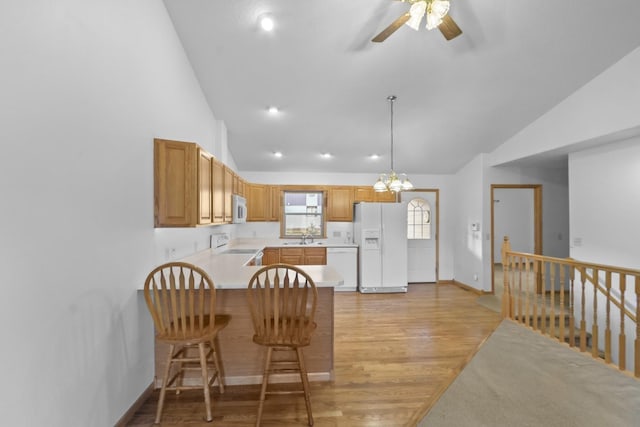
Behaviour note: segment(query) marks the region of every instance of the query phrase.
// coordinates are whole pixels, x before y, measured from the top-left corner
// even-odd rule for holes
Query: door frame
[[[421,192],[428,192],[435,193],[435,210],[436,218],[434,226],[435,238],[435,283],[437,284],[440,282],[439,277],[439,224],[440,220],[439,211],[439,188],[416,188],[406,191],[402,191],[402,193]],[[399,202],[401,195],[397,199]]]
[[[533,221],[534,233],[534,254],[542,255],[542,184],[491,184],[490,204],[491,208],[491,294],[495,293],[495,262],[494,258],[495,246],[495,234],[494,204],[495,197],[494,193],[496,189],[533,189],[534,205],[534,217]],[[542,284],[540,280],[537,280],[537,293],[541,291]]]

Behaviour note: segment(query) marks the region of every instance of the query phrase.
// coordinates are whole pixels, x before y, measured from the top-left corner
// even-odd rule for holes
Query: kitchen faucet
[[[303,245],[307,245],[308,244],[307,239],[311,239],[311,243],[315,242],[312,234],[302,234],[301,240],[301,244]]]

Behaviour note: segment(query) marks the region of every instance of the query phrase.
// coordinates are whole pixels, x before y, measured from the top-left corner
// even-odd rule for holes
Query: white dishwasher
[[[335,287],[335,291],[357,291],[357,247],[327,247],[327,264],[333,268],[343,277],[344,285]]]

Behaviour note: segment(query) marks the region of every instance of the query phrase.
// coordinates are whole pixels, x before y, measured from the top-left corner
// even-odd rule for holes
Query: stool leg
[[[263,376],[263,381],[262,383],[256,423],[256,427],[260,426],[266,392],[269,377],[269,373],[271,362],[273,348],[269,347],[267,349],[267,354],[265,360]]]
[[[200,356],[200,360],[202,375],[203,387],[204,395],[206,410],[206,422],[212,421],[211,405],[210,398],[210,393],[208,379],[207,362],[207,358],[205,348],[205,344],[201,342],[198,345]]]
[[[310,389],[302,348],[296,348],[296,353],[300,370],[300,374],[304,391],[304,395],[305,403],[307,411],[308,419],[308,425],[313,426],[314,422],[312,414],[310,398]]]
[[[160,424],[163,409],[166,392],[167,383],[169,378],[169,374],[172,362],[175,346],[172,343],[169,347],[169,351],[167,361],[164,372],[162,380],[162,384],[159,398],[157,411],[156,413],[155,424]]]
[[[217,374],[218,381],[220,393],[223,394],[225,385],[224,382],[224,375],[222,370],[221,357],[219,351],[219,343],[217,335],[211,342],[211,344],[213,351],[213,355],[212,355]]]

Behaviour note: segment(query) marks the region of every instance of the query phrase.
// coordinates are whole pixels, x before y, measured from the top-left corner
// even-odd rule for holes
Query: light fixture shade
[[[450,2],[447,0],[434,0],[431,4],[430,11],[433,15],[434,14],[440,18],[444,18],[444,17],[449,11],[450,6]]]
[[[390,178],[389,186],[389,190],[393,192],[398,192],[402,190],[402,183],[397,175],[392,171]]]
[[[387,180],[383,178],[383,175],[381,175],[376,182],[373,187],[375,192],[383,192],[387,191],[387,187],[384,181],[386,181]]]
[[[402,183],[402,190],[404,191],[408,190],[412,190],[414,187],[412,183],[410,182],[408,178],[407,179],[406,177]]]
[[[413,3],[409,11],[410,17],[406,24],[413,29],[417,31],[419,28],[421,22],[426,10],[427,6],[427,2],[419,1],[421,2]]]
[[[426,14],[426,28],[429,30],[436,28],[442,23],[442,18],[448,13],[450,5],[449,1],[445,0],[433,0],[429,5]]]

